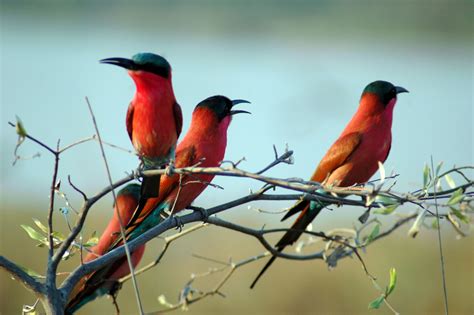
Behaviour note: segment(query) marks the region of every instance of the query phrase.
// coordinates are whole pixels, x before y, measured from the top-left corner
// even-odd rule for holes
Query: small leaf
[[[33,218],[34,223],[45,233],[48,233],[48,228],[42,224],[40,220]]]
[[[432,222],[431,227],[434,229],[438,229],[439,224],[438,226],[438,220],[434,219]]]
[[[442,189],[441,180],[438,178],[436,178],[435,187],[436,191],[442,191]]]
[[[390,280],[389,285],[386,290],[385,297],[387,297],[392,293],[395,288],[397,280],[397,276],[396,269],[392,267],[389,272],[390,276]]]
[[[366,196],[366,201],[365,206],[368,207],[372,204],[375,200],[374,196],[371,194],[370,194]]]
[[[426,215],[427,210],[422,210],[418,215],[414,223],[408,232],[408,235],[414,238],[416,237],[420,230],[420,228],[423,222]]]
[[[471,223],[470,222],[469,218],[465,215],[459,210],[453,207],[450,207],[451,210],[453,214],[463,222],[467,224]]]
[[[435,175],[437,177],[442,167],[444,162],[442,161],[437,165]]]
[[[382,295],[376,299],[370,303],[369,302],[368,308],[371,309],[379,309],[384,300],[384,296]]]
[[[454,205],[462,201],[463,197],[464,199],[463,190],[460,188],[454,192],[449,200],[448,199],[447,205]]]
[[[46,244],[46,237],[31,227],[26,225],[20,225],[27,233],[29,236],[29,237],[42,243]]]
[[[449,174],[446,174],[444,177],[444,179],[448,185],[451,189],[455,188],[456,186],[455,182]]]
[[[380,224],[376,224],[370,233],[367,237],[365,244],[367,245],[368,244],[376,238],[380,231]]]
[[[389,206],[377,209],[374,211],[372,212],[376,214],[381,214],[386,215],[390,214],[395,210],[397,209],[399,205],[391,205]]]
[[[392,205],[397,204],[397,201],[393,199],[382,195],[377,195],[375,199],[376,202],[381,203],[384,205]]]
[[[19,136],[22,140],[21,141],[27,136],[27,133],[25,128],[21,120],[17,115],[16,118],[17,122],[15,128],[16,126],[16,131]]]
[[[160,304],[169,308],[173,307],[173,305],[167,301],[166,297],[162,294],[158,297],[158,301]]]
[[[382,184],[385,180],[385,169],[383,165],[379,160],[378,163],[378,167],[380,175],[380,181]]]
[[[53,237],[59,241],[63,241],[65,238],[65,237],[62,233],[57,231],[53,231],[52,233]]]
[[[430,169],[426,163],[423,172],[423,187],[426,188],[427,188],[429,182],[430,176]]]
[[[99,238],[97,237],[93,237],[88,240],[87,241],[87,242],[82,245],[85,247],[91,247],[97,245],[97,244],[99,240]]]

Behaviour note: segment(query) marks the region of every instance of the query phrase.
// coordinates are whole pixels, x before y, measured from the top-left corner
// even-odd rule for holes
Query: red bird
[[[231,100],[223,96],[212,96],[199,103],[193,112],[190,128],[183,140],[178,144],[175,166],[179,168],[196,165],[203,167],[216,167],[223,160],[227,143],[227,131],[233,115],[240,113],[250,113],[242,110],[232,110],[233,106],[240,103],[250,103],[244,100]],[[208,174],[193,174],[182,176],[180,187],[180,176],[176,174],[172,176],[162,176],[158,198],[151,198],[147,200],[143,207],[139,207],[128,225],[127,234],[129,240],[133,239],[157,224],[161,221],[165,211],[175,213],[186,208],[194,201],[213,179],[214,175]]]
[[[178,146],[176,153],[176,167],[185,167],[198,164],[203,167],[209,167],[218,166],[224,157],[227,143],[227,131],[233,115],[240,113],[249,113],[242,110],[232,110],[233,106],[239,103],[249,103],[243,100],[231,100],[223,96],[213,96],[203,101],[197,105],[193,113],[190,129],[183,140]],[[138,207],[132,217],[131,212],[126,218],[128,228],[126,232],[128,241],[135,238],[162,221],[162,216],[173,209],[173,213],[182,210],[191,204],[209,184],[215,175],[206,174],[186,175],[181,178],[181,190],[179,175],[161,176],[161,187],[158,198],[151,198],[146,201],[143,208]],[[89,277],[84,285],[88,290],[84,289],[81,296],[72,301],[83,301],[85,296],[89,298],[85,303],[99,296],[96,290],[105,286],[104,280],[115,274],[123,266],[127,264],[126,257],[122,257],[113,263],[98,270]],[[106,245],[107,252],[123,244],[119,234]],[[76,309],[72,303],[66,310],[71,309],[73,313]]]
[[[120,58],[110,58],[101,60],[100,62],[119,66],[125,68],[136,84],[136,92],[128,108],[126,119],[127,130],[132,143],[142,162],[145,169],[161,168],[175,157],[176,144],[182,129],[182,116],[181,109],[175,98],[172,85],[171,67],[166,59],[158,55],[150,53],[138,53],[130,59]],[[142,190],[140,204],[148,198],[158,196],[160,176],[143,178]]]
[[[124,225],[129,221],[137,206],[140,196],[140,186],[136,184],[129,184],[117,193],[117,202],[113,216],[103,233],[97,245],[91,248],[91,250],[85,258],[84,263],[91,261],[101,256],[107,252],[109,248],[117,239],[120,235],[120,227],[118,211],[120,215],[120,218]],[[96,283],[88,282],[89,276],[83,278],[73,290],[65,311],[66,314],[71,314],[87,303],[100,296],[107,294],[114,296],[119,288],[117,280],[129,274],[130,270],[126,258],[114,271],[111,275]],[[143,255],[145,248],[144,244],[131,253],[131,257],[133,266],[137,266]]]
[[[364,90],[361,97],[359,108],[335,143],[328,150],[310,179],[311,181],[344,187],[367,182],[378,169],[378,162],[384,162],[388,157],[391,146],[391,131],[394,107],[399,93],[408,92],[405,88],[395,86],[387,81],[376,81],[369,84]],[[285,247],[294,243],[303,233],[306,228],[327,204],[320,202],[301,200],[296,203],[283,218],[282,221],[295,214],[301,212],[291,227],[294,231],[288,231],[276,245],[276,249],[281,252]],[[275,260],[277,256],[272,256],[251,285],[252,289],[259,279]]]

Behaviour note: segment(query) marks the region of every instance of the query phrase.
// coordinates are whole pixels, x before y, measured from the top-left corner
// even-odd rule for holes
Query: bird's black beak
[[[240,99],[235,99],[237,100],[232,100],[232,106],[234,106],[238,104],[245,103],[251,104],[250,103],[250,102],[246,100]]]
[[[409,93],[409,91],[402,87],[397,86],[395,87],[396,93],[396,94],[405,93]]]
[[[137,65],[133,60],[124,58],[119,58],[115,57],[113,58],[108,58],[100,60],[99,62],[102,63],[114,65],[130,70],[138,70],[138,66]]]
[[[252,114],[248,111],[242,110],[231,110],[230,113],[230,115],[234,115],[236,114],[243,113]]]
[[[235,99],[237,100],[232,100],[232,106],[234,106],[238,104],[245,103],[251,104],[250,103],[250,102],[246,100],[240,99]],[[243,110],[231,110],[230,113],[230,115],[236,115],[234,114],[244,113],[251,114],[250,112]]]

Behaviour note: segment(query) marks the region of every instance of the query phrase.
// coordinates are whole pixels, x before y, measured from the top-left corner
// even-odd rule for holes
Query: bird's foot
[[[165,175],[170,176],[174,173],[175,168],[174,163],[174,159],[170,159],[168,166],[165,169]]]
[[[188,209],[195,211],[200,213],[202,217],[202,221],[205,223],[206,223],[209,217],[207,210],[201,207],[189,206]]]
[[[176,222],[176,229],[179,230],[179,234],[181,232],[184,226],[183,222],[182,221],[179,216],[175,215],[172,215],[173,218]]]

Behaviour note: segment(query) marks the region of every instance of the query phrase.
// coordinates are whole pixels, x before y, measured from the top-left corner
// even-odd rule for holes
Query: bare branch
[[[55,150],[50,147],[34,137],[30,136],[31,135],[26,135],[25,137],[30,140],[34,142],[42,147],[51,153],[51,154],[56,155],[57,153]],[[8,122],[9,125],[13,127],[16,127],[16,124],[12,123],[13,122]]]
[[[38,296],[45,294],[43,285],[31,276],[15,263],[9,260],[3,256],[0,256],[0,267],[8,273],[15,279],[21,282],[26,288],[34,293]]]
[[[201,223],[194,226],[190,228],[182,230],[182,231],[170,236],[164,238],[164,245],[162,250],[159,256],[152,262],[141,268],[135,272],[135,275],[138,275],[158,265],[161,260],[172,242],[186,235],[204,227],[207,226],[207,223]],[[131,274],[119,279],[119,283],[123,283],[131,279]]]

